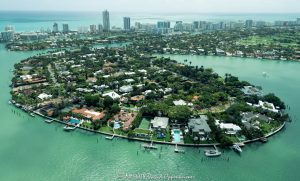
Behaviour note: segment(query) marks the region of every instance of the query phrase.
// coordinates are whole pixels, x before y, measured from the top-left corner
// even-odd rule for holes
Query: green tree
[[[180,122],[178,123],[182,123],[185,124],[189,121],[188,120],[192,114],[192,112],[188,106],[174,106],[170,108],[168,112],[168,115],[172,120],[176,120]]]

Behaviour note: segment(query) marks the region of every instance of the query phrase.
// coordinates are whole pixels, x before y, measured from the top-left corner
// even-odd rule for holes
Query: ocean
[[[62,29],[62,23],[68,23],[71,30],[77,30],[78,27],[83,26],[88,26],[94,24],[102,24],[102,18],[101,11],[97,12],[48,12],[32,11],[34,12],[26,11],[22,12],[18,11],[0,11],[0,31],[4,30],[5,26],[10,25],[15,26],[16,31],[20,32],[29,31],[39,31],[42,29],[47,30],[49,27],[52,31],[52,26],[55,21],[59,24],[59,28]],[[130,13],[110,12],[111,27],[123,27],[123,17],[127,16],[131,18],[131,25],[133,26],[135,22],[148,23],[152,23],[156,24],[158,20],[159,21],[170,21],[172,27],[176,21],[181,21],[185,22],[190,23],[194,21],[210,21],[214,22],[223,21],[227,22],[230,21],[244,21],[248,19],[259,21],[273,22],[277,20],[293,21],[300,17],[300,13],[296,14],[230,14],[214,13],[216,14],[186,13],[175,14],[165,13],[152,13],[154,14],[147,13]]]

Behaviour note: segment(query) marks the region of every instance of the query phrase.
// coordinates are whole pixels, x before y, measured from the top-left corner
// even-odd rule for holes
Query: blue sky
[[[210,13],[282,13],[300,13],[300,0],[0,0],[0,10],[38,10],[61,11],[97,11],[107,9],[111,11],[126,12],[178,12]]]

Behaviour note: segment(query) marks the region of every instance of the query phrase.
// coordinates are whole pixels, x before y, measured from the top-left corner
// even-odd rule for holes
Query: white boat
[[[35,117],[35,114],[34,113],[30,113],[30,116]]]
[[[185,153],[185,151],[180,149],[179,150],[176,143],[176,145],[174,151],[176,153]]]
[[[71,125],[66,125],[64,128],[65,131],[72,131],[76,129],[76,127]]]
[[[232,150],[233,149],[238,152],[241,153],[242,153],[242,150],[239,145],[235,144],[232,146]]]
[[[208,157],[216,157],[221,155],[222,153],[220,151],[216,150],[205,150],[205,155]]]
[[[48,119],[43,120],[47,123],[51,123],[55,120]]]

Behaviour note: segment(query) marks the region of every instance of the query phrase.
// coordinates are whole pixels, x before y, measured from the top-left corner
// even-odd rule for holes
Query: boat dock
[[[146,149],[158,149],[158,147],[153,145],[153,141],[152,140],[150,144],[143,144],[142,146]]]
[[[112,140],[114,139],[115,135],[114,133],[112,136],[106,136],[105,139]]]

